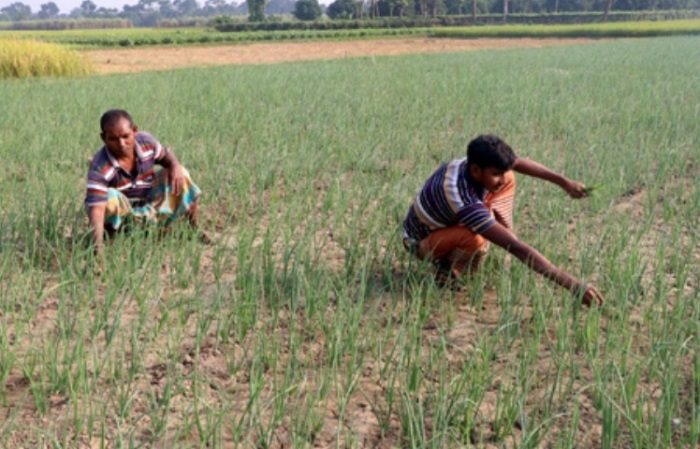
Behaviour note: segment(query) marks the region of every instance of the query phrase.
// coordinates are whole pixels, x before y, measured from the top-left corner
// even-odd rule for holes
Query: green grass
[[[375,37],[418,35],[426,36],[428,28],[355,29],[341,30],[296,30],[274,31],[220,32],[206,28],[129,28],[125,29],[95,30],[93,29],[48,31],[18,31],[0,30],[0,36],[15,39],[35,39],[69,45],[78,48],[147,46],[162,45],[198,45],[254,42],[263,41],[336,39],[359,39]]]
[[[683,35],[695,35],[700,34],[700,20],[696,19],[688,19],[690,20],[623,22],[564,25],[509,25],[478,27],[448,27],[432,30],[429,34],[434,37],[461,38],[500,37],[504,38],[525,37],[543,38],[566,37],[612,38],[621,37],[645,37]]]
[[[0,81],[1,116],[0,309],[0,445],[11,447],[74,447],[87,444],[120,447],[362,447],[445,447],[472,446],[656,448],[696,447],[700,437],[700,383],[698,266],[700,191],[698,184],[700,117],[700,39],[675,37],[538,49],[360,59],[267,66],[193,69],[69,80]],[[439,162],[463,155],[466,141],[482,131],[500,134],[521,154],[597,187],[588,200],[574,202],[553,186],[520,177],[515,216],[517,233],[563,268],[598,285],[608,302],[600,311],[574,305],[572,297],[493,249],[483,270],[458,294],[436,288],[430,269],[406,257],[397,230],[414,193]],[[108,245],[106,275],[95,278],[82,202],[87,159],[99,147],[98,116],[111,106],[128,108],[141,126],[172,147],[203,190],[203,223],[215,239],[213,247],[201,246],[180,226],[164,238],[139,230]]]
[[[499,38],[528,37],[540,38],[555,37],[639,37],[681,35],[692,35],[700,33],[700,20],[682,20],[638,22],[624,22],[564,25],[492,25],[461,27],[374,28],[354,29],[221,32],[206,28],[145,28],[61,30],[43,31],[20,31],[0,30],[0,38],[41,40],[68,45],[77,48],[149,46],[162,45],[203,45],[268,41],[348,39],[358,39],[400,36],[419,36],[463,38],[478,38],[482,37]]]

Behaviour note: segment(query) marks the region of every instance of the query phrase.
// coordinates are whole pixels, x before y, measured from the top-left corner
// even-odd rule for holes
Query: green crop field
[[[240,32],[221,32],[206,28],[125,28],[104,30],[98,29],[43,31],[22,31],[0,30],[0,38],[41,40],[68,45],[77,48],[122,47],[166,45],[201,45],[242,43],[264,41],[311,40],[332,39],[358,39],[397,36],[427,35],[428,28],[380,28],[321,30],[248,31]]]
[[[184,70],[86,78],[0,81],[0,167],[0,417],[0,447],[301,448],[305,447],[454,448],[692,448],[700,443],[700,186],[700,37],[668,37],[604,42],[576,46]],[[584,309],[568,294],[492,247],[486,265],[457,292],[436,287],[431,268],[407,257],[399,241],[400,222],[419,186],[441,161],[463,156],[467,140],[485,131],[503,136],[521,156],[530,157],[596,188],[589,199],[573,201],[555,186],[519,176],[514,230],[560,267],[599,286],[608,301],[599,309]],[[104,271],[96,276],[83,205],[87,159],[99,148],[99,114],[114,106],[129,109],[140,126],[171,146],[202,189],[203,226],[215,242],[203,246],[183,224],[165,235],[139,228],[107,245]]]
[[[638,37],[669,36],[674,35],[700,35],[700,20],[694,19],[687,20],[665,21],[637,21],[609,23],[595,23],[564,25],[508,25],[481,27],[447,27],[435,29],[430,32],[430,36],[447,38],[518,37],[551,38],[557,37],[564,38],[586,37],[591,38]]]
[[[686,20],[642,21],[555,25],[540,25],[504,24],[455,27],[441,27],[336,29],[220,32],[210,28],[134,28],[18,31],[10,30],[0,30],[0,38],[41,40],[68,45],[75,48],[123,47],[169,45],[207,45],[243,43],[265,41],[354,39],[380,38],[398,36],[442,37],[453,38],[502,38],[525,37],[542,38],[575,37],[590,38],[638,37],[683,35],[700,35],[700,19]]]

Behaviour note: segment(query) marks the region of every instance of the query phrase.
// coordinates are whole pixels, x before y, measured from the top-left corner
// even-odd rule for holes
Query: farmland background
[[[418,37],[450,37],[467,39],[528,37],[539,38],[580,38],[645,37],[700,34],[700,19],[681,20],[655,20],[622,22],[548,25],[544,24],[510,24],[451,27],[395,27],[382,22],[353,22],[359,28],[315,29],[280,29],[223,32],[208,28],[147,28],[52,30],[0,30],[0,39],[31,39],[63,44],[79,49],[107,47],[207,45],[239,43],[314,40],[339,40],[384,38],[413,36]]]
[[[270,66],[181,70],[72,80],[3,81],[0,154],[2,159],[0,233],[0,393],[3,406],[0,439],[5,447],[108,445],[114,447],[378,447],[695,447],[700,436],[700,388],[698,268],[700,91],[700,39],[679,37],[620,41],[562,48],[351,60]],[[503,135],[522,156],[534,158],[598,188],[591,199],[574,203],[553,186],[520,178],[515,230],[560,266],[597,284],[609,302],[600,310],[581,310],[569,296],[493,250],[486,268],[457,293],[435,287],[430,269],[406,257],[397,230],[414,193],[439,162],[463,155],[466,141],[483,131]],[[162,238],[139,230],[111,244],[103,276],[94,276],[82,203],[87,159],[99,147],[98,117],[106,109],[117,106],[128,108],[142,126],[173,147],[203,190],[204,227],[212,231],[215,245],[201,246],[183,227]]]

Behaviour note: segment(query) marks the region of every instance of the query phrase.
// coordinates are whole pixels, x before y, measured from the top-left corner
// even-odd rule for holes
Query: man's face
[[[507,171],[501,170],[494,167],[488,167],[482,168],[472,164],[471,171],[472,178],[480,184],[487,190],[491,192],[498,192],[505,184]]]
[[[135,135],[138,127],[132,125],[127,119],[121,118],[106,127],[101,136],[104,143],[108,150],[117,158],[132,155],[135,147]]]

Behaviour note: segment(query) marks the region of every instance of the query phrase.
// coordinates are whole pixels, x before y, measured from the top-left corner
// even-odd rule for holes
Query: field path
[[[165,70],[182,67],[255,64],[269,64],[283,62],[347,58],[351,57],[397,55],[415,53],[440,53],[512,48],[535,48],[548,46],[580,44],[594,42],[589,39],[534,39],[530,38],[508,39],[446,39],[424,38],[388,39],[339,41],[320,41],[265,43],[196,47],[190,46],[87,50],[82,53],[93,60],[98,73],[103,74],[136,72],[152,70]]]

